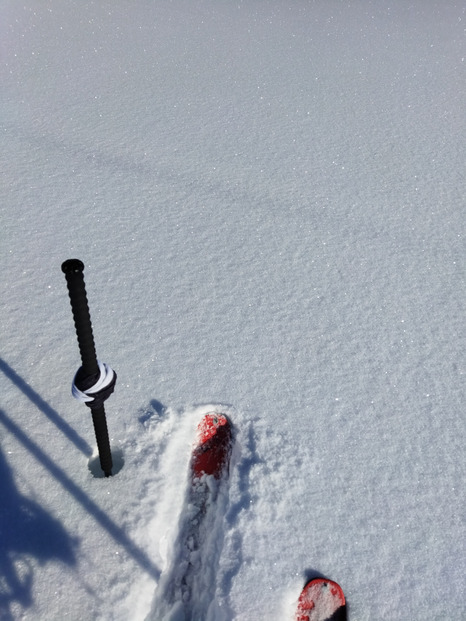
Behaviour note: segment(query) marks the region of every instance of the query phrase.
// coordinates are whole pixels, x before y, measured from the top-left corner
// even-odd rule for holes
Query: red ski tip
[[[208,413],[203,418],[199,424],[197,429],[198,439],[192,453],[192,457],[191,466],[193,478],[200,478],[203,474],[212,475],[218,480],[228,468],[229,461],[232,445],[232,427],[230,422],[224,414]]]
[[[322,578],[317,578],[308,582],[303,589],[299,598],[295,621],[346,621],[346,606],[344,593],[339,585],[332,581]]]

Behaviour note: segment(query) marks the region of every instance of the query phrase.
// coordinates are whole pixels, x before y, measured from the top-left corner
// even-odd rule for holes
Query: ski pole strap
[[[112,370],[110,366],[98,360],[99,374],[92,376],[84,376],[82,367],[79,368],[74,378],[72,385],[72,396],[92,409],[94,409],[102,405],[105,400],[111,395],[114,389],[117,377],[116,372]]]

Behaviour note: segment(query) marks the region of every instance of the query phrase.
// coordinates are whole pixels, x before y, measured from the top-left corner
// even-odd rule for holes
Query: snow
[[[426,619],[457,621],[466,618],[465,590],[464,257],[465,7],[455,0],[330,2],[182,0],[162,1],[4,0],[0,25],[2,292],[0,451],[0,618],[7,620],[157,620],[157,586],[169,570],[186,495],[188,461],[198,419],[209,410],[228,411],[239,433],[223,519],[213,543],[219,561],[206,570],[206,592],[196,594],[198,610],[210,621],[290,620],[306,576],[320,574],[340,583],[348,600],[350,621]],[[89,409],[70,398],[70,383],[80,362],[61,263],[75,257],[83,261],[98,356],[118,372],[117,388],[105,407],[118,472],[111,480],[96,476],[95,441]]]

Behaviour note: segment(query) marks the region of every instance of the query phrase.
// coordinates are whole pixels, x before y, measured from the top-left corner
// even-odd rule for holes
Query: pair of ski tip
[[[233,444],[233,431],[231,422],[225,414],[210,412],[203,417],[197,428],[197,441],[192,453],[191,470],[193,479],[199,479],[205,475],[211,475],[217,479],[228,473],[230,457]],[[338,584],[325,578],[314,578],[305,585],[299,598],[296,612],[295,621],[346,621],[346,606],[344,593]]]

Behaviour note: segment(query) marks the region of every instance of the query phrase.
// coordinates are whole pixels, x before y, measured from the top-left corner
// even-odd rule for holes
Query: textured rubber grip
[[[83,374],[86,376],[97,376],[99,371],[90,315],[83,274],[84,269],[84,265],[79,259],[71,259],[64,262],[61,267],[66,278],[71,306],[76,330],[77,337],[82,363]]]

